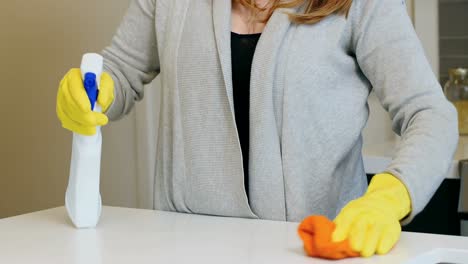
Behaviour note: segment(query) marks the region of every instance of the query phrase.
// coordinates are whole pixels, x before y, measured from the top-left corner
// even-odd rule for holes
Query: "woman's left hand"
[[[352,250],[360,253],[362,257],[369,257],[375,254],[385,254],[389,252],[398,241],[401,233],[401,229],[400,220],[407,216],[411,210],[411,201],[407,189],[401,181],[391,174],[377,174],[372,180],[365,195],[358,199],[352,201],[346,205],[335,219],[336,228],[333,234],[333,241],[337,242],[349,239]]]

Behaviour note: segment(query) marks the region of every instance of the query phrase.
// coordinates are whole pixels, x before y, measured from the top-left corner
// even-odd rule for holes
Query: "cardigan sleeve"
[[[391,163],[385,170],[401,180],[406,186],[411,198],[412,206],[412,212],[402,223],[409,223],[415,215],[422,211],[441,183],[445,176],[452,161],[458,140],[457,115],[455,109],[451,103],[446,100],[441,87],[430,67],[406,9],[405,1],[399,0],[355,0],[349,15],[352,31],[352,46],[360,68],[371,84],[382,105],[390,115],[394,132],[402,137]]]
[[[106,113],[111,120],[115,120],[130,112],[135,102],[142,99],[144,94],[144,85],[149,83],[156,77],[160,70],[156,35],[155,20],[155,0],[132,0],[129,8],[121,24],[112,40],[111,45],[104,49],[102,53],[104,58],[104,70],[112,76],[115,84],[115,100],[109,109]]]

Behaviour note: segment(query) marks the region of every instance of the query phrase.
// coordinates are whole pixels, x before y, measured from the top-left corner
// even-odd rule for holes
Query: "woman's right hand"
[[[108,122],[108,118],[104,113],[108,110],[114,99],[114,83],[110,75],[104,72],[101,77],[97,102],[101,106],[103,113],[98,113],[92,111],[90,102],[84,87],[80,69],[71,69],[64,77],[59,85],[56,109],[57,115],[64,128],[76,133],[83,135],[94,135],[96,132],[96,126],[105,126]]]

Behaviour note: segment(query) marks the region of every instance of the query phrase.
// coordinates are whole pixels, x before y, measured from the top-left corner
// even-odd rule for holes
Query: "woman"
[[[446,101],[425,57],[402,0],[273,0],[269,1],[239,0],[231,2],[227,0],[134,0],[110,46],[103,51],[106,73],[102,78],[98,101],[106,111],[105,115],[91,112],[89,102],[82,86],[79,70],[73,69],[63,79],[58,92],[57,113],[64,127],[80,134],[93,134],[97,125],[105,125],[108,119],[115,120],[129,112],[135,103],[143,97],[143,87],[160,74],[162,83],[160,92],[162,97],[155,179],[155,209],[192,213],[289,221],[299,221],[310,214],[322,214],[335,219],[337,227],[333,235],[334,242],[349,238],[352,248],[364,256],[387,253],[397,241],[401,232],[400,221],[408,222],[422,210],[442,180],[451,160],[457,140],[456,115],[453,107]],[[361,133],[368,117],[367,99],[372,88],[392,118],[394,130],[402,139],[392,163],[367,186],[361,151],[362,147]]]

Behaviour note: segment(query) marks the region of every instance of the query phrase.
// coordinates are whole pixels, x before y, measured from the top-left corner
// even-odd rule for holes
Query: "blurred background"
[[[39,1],[4,1],[0,10],[0,82],[3,101],[0,105],[0,218],[26,213],[63,205],[65,191],[68,180],[72,137],[71,133],[62,129],[55,113],[56,93],[60,79],[70,68],[79,66],[83,54],[87,52],[99,52],[109,43],[128,5],[131,0],[79,0],[43,0]],[[128,117],[104,127],[101,182],[101,191],[104,204],[127,207],[152,208],[152,181],[158,108],[157,80],[146,91],[145,98]],[[407,0],[408,10],[435,74],[445,83],[449,67],[468,67],[468,1],[456,0]],[[364,133],[365,148],[380,143],[394,140],[388,116],[381,107],[375,96],[370,96],[371,117]]]

